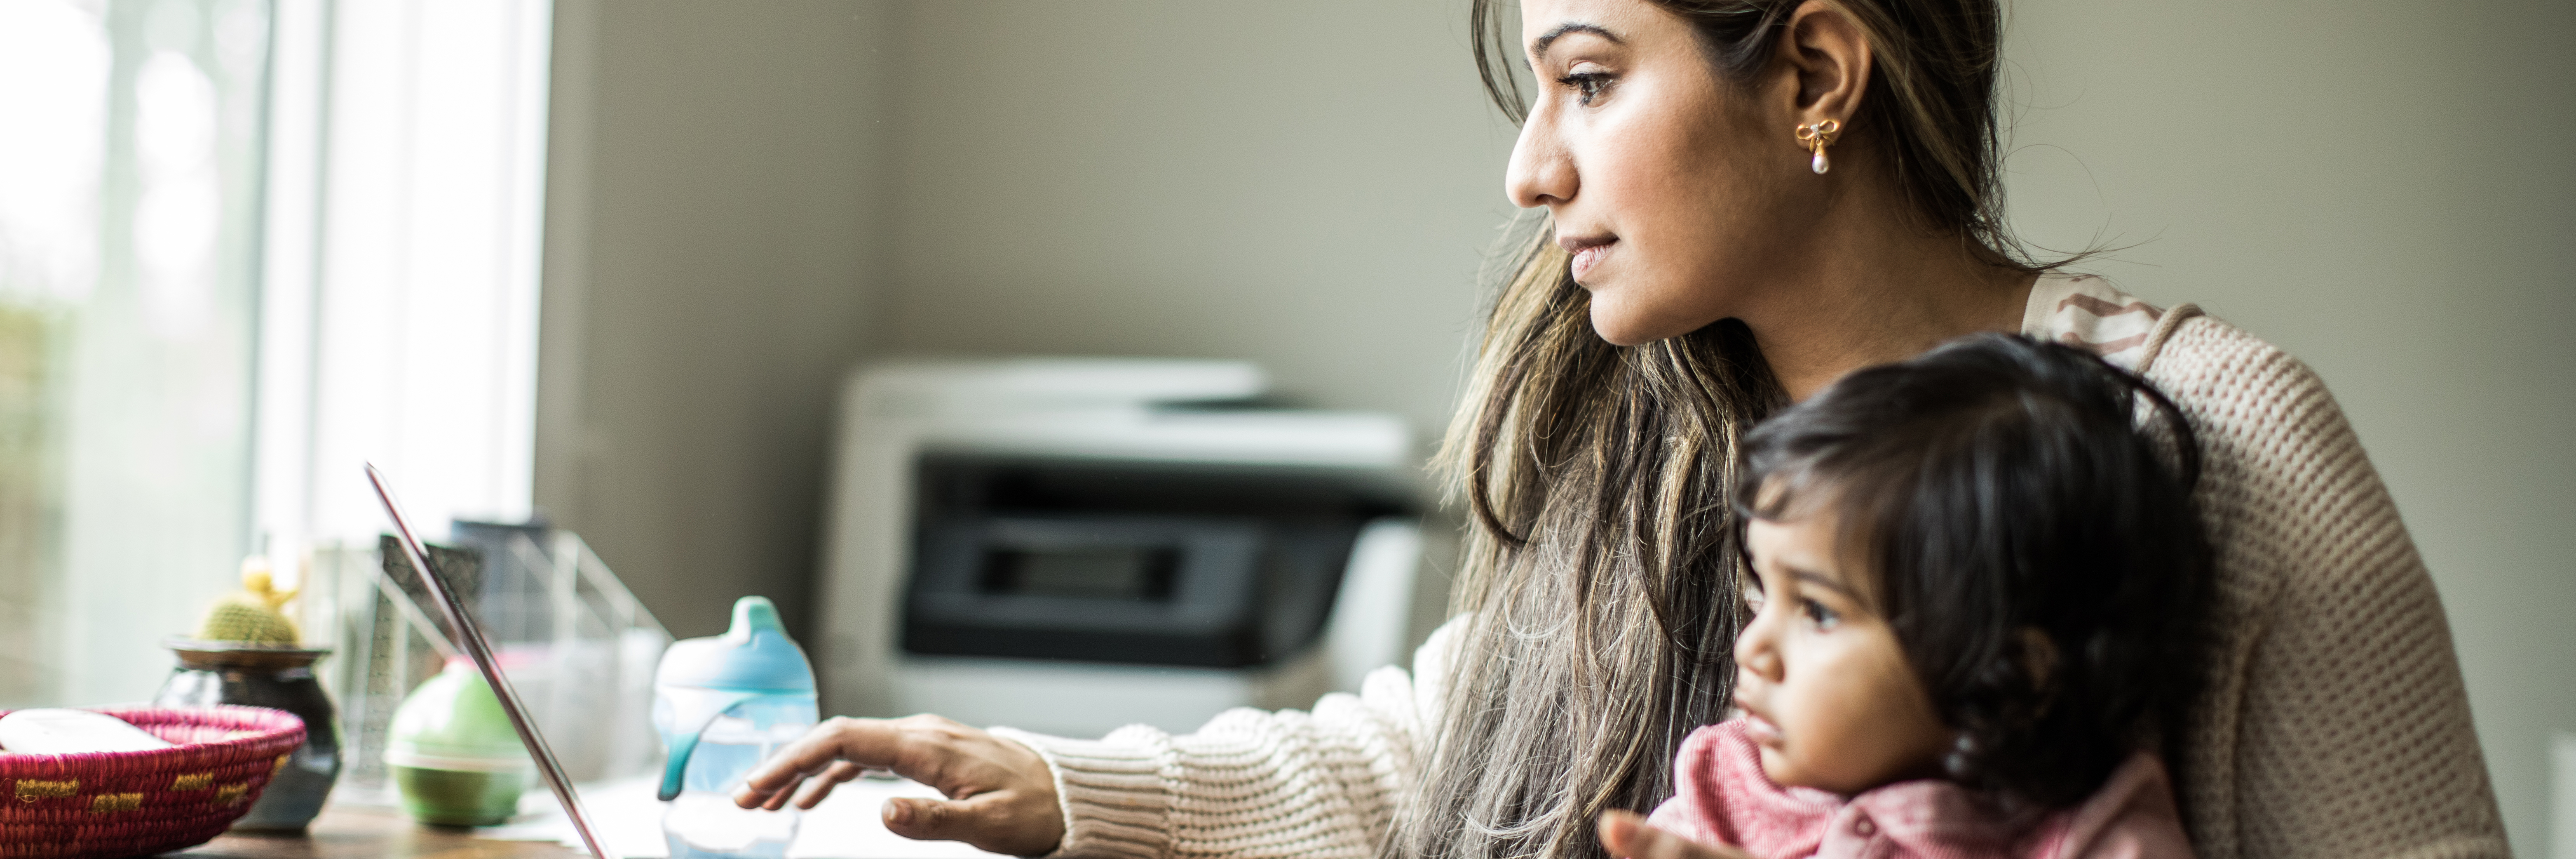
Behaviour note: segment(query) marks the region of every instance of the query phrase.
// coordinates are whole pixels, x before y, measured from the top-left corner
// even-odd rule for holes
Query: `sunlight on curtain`
[[[172,665],[161,639],[191,630],[199,610],[233,585],[240,557],[265,543],[285,585],[309,541],[354,540],[369,546],[383,521],[359,474],[360,461],[380,462],[402,482],[411,510],[436,531],[451,514],[513,519],[529,515],[536,325],[551,8],[547,0],[0,0],[0,707],[145,699]]]
[[[270,14],[266,0],[0,0],[0,154],[0,706],[145,698],[170,664],[160,638],[189,629],[199,608],[227,586],[248,541],[252,382],[263,97]]]
[[[262,427],[256,477],[256,529],[281,545],[352,540],[371,546],[384,518],[361,476],[361,462],[374,461],[395,478],[418,525],[437,533],[451,515],[516,520],[529,516],[534,429],[536,339],[551,6],[546,0],[280,0],[262,353]]]

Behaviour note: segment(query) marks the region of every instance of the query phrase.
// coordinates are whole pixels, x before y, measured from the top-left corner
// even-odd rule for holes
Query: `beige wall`
[[[1444,425],[1477,300],[1473,276],[1508,206],[1498,180],[1514,132],[1482,103],[1466,51],[1462,7],[1451,0],[1308,0],[1292,3],[916,3],[903,6],[892,191],[891,297],[883,338],[894,350],[1245,357],[1271,368],[1284,395],[1313,405],[1398,411],[1429,433]]]
[[[876,259],[885,83],[874,50],[887,37],[873,4],[803,0],[746,4],[660,0],[558,0],[555,110],[550,155],[547,277],[542,329],[537,501],[564,524],[581,532],[676,635],[721,632],[735,596],[768,594],[801,626],[811,578],[832,389],[842,371],[866,350],[881,267]]]
[[[799,594],[806,584],[831,382],[857,356],[905,351],[1246,356],[1269,365],[1291,398],[1314,405],[1397,410],[1433,432],[1448,410],[1477,299],[1470,276],[1502,216],[1498,176],[1511,134],[1478,99],[1464,47],[1463,0],[793,3],[562,0],[557,115],[540,490],[682,635],[710,632],[735,593]],[[2333,386],[2392,489],[2442,588],[2508,823],[2524,856],[2545,849],[2546,732],[2576,729],[2576,572],[2576,462],[2556,442],[2576,417],[2568,360],[2544,337],[2576,328],[2572,80],[2570,7],[2532,3],[2065,1],[2015,4],[2011,72],[2022,113],[2009,180],[2019,224],[2045,244],[2136,244],[2095,267],[2156,301],[2194,301],[2309,360]]]

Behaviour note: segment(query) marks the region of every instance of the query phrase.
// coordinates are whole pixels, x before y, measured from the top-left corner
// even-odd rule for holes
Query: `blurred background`
[[[772,596],[801,640],[829,641],[818,605],[843,381],[855,366],[895,356],[1047,355],[1243,359],[1268,370],[1267,403],[1392,415],[1424,452],[1452,409],[1482,298],[1476,272],[1511,211],[1499,183],[1515,131],[1484,102],[1468,55],[1464,0],[1304,0],[1288,3],[785,0],[0,0],[0,707],[142,699],[170,667],[157,636],[184,631],[245,554],[374,537],[378,515],[356,474],[360,458],[387,465],[424,518],[548,519],[580,535],[675,636],[720,632],[736,595]],[[2048,248],[2123,247],[2087,267],[2158,303],[2193,302],[2306,360],[2330,383],[2396,498],[2443,594],[2497,793],[2519,854],[2576,856],[2576,460],[2563,439],[2576,414],[2566,338],[2576,323],[2576,53],[2576,7],[2536,2],[2009,2],[2010,208],[2025,236]]]

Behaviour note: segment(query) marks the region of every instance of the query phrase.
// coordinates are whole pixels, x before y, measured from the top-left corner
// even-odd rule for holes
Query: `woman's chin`
[[[1695,330],[1696,326],[1677,328],[1669,320],[1655,318],[1642,314],[1627,312],[1615,301],[1604,301],[1600,293],[1595,293],[1592,300],[1590,318],[1597,335],[1611,344],[1624,347],[1635,346],[1680,335]]]

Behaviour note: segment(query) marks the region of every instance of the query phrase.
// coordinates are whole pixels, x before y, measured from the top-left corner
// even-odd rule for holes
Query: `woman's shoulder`
[[[2353,431],[2325,383],[2312,368],[2283,349],[2187,303],[2161,308],[2120,291],[2099,277],[2051,275],[2035,284],[2024,333],[2089,349],[2141,375],[2176,403],[2196,435],[2204,466],[2197,495],[2227,567],[2223,590],[2245,589],[2238,597],[2257,604],[2266,602],[2279,572],[2315,561],[2328,546],[2353,540],[2409,545],[2394,508]]]
[[[2034,288],[2033,317],[2050,295],[2073,312],[2055,334],[2078,333],[2083,346],[2127,346],[2130,365],[2175,401],[2196,434],[2204,467],[2195,496],[2218,558],[2205,684],[2174,767],[2181,807],[2214,856],[2428,852],[2437,844],[2470,844],[2469,853],[2503,855],[2503,845],[2439,596],[2383,483],[2326,385],[2308,365],[2262,338],[2186,304],[2166,309],[2120,301],[2107,284],[2042,278],[2051,295]],[[2144,325],[2148,336],[2132,345],[2110,335]],[[2387,785],[2459,785],[2465,790],[2424,792]]]
[[[2309,366],[2269,342],[2185,304],[2164,313],[2142,374],[2177,403],[2197,435],[2205,466],[2195,495],[2218,558],[2209,671],[2177,773],[2194,832],[2220,833],[2210,851],[2222,855],[2340,855],[2430,850],[2432,844],[2472,844],[2471,853],[2503,850],[2439,596],[2391,497],[2326,385]],[[2425,792],[2387,789],[2388,785],[2452,784],[2465,790]],[[2364,825],[2352,825],[2354,808],[2369,809]]]
[[[2237,634],[2252,635],[2252,617],[2285,599],[2299,609],[2271,620],[2304,628],[2343,629],[2438,610],[2438,600],[2397,509],[2350,424],[2323,381],[2308,365],[2268,341],[2187,305],[2176,305],[2162,321],[2141,374],[2175,402],[2196,434],[2203,467],[2195,495],[2219,558],[2219,614]],[[2312,656],[2332,635],[2313,641],[2275,628],[2276,648]]]
[[[2089,349],[2117,366],[2140,373],[2190,413],[2197,428],[2227,436],[2260,436],[2270,448],[2284,442],[2349,440],[2350,432],[2324,383],[2311,368],[2283,350],[2188,303],[2163,308],[2122,291],[2100,276],[2048,273],[2035,282],[2022,330],[2031,337]]]
[[[2137,371],[2183,409],[2208,452],[2248,460],[2242,464],[2272,463],[2300,470],[2329,461],[2364,460],[2360,444],[2327,385],[2310,366],[2277,346],[2186,304],[2168,310]]]
[[[2245,400],[2276,404],[2291,400],[2333,407],[2325,383],[2308,365],[2281,348],[2223,320],[2203,313],[2194,305],[2184,304],[2167,311],[2168,323],[2159,326],[2161,335],[2146,345],[2150,353],[2137,369],[2171,396],[2186,396],[2203,400]]]

